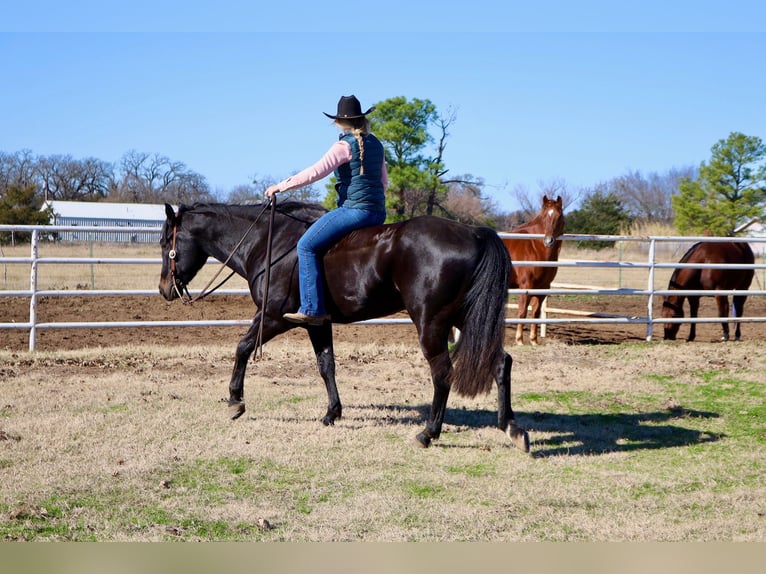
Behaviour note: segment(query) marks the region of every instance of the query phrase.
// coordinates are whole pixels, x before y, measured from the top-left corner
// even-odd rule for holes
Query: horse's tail
[[[477,228],[476,232],[480,242],[481,257],[472,274],[472,280],[463,304],[464,321],[461,330],[459,342],[452,355],[453,369],[450,376],[451,387],[462,396],[471,397],[488,392],[491,388],[499,361],[503,360],[504,351],[503,347],[505,332],[505,308],[507,297],[507,288],[511,265],[510,257],[500,237],[490,228]]]

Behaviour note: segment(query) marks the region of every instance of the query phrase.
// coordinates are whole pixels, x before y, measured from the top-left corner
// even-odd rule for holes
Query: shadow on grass
[[[516,423],[530,433],[531,455],[536,458],[567,455],[594,455],[607,453],[670,448],[720,441],[726,435],[692,429],[676,424],[689,419],[712,419],[720,417],[717,413],[679,408],[661,411],[640,413],[570,414],[516,412]],[[381,410],[383,419],[401,424],[424,425],[430,409],[429,405],[413,406],[388,406],[379,404],[356,408]],[[496,426],[497,416],[496,412],[484,409],[474,410],[446,408],[445,424],[478,428]],[[546,433],[544,437],[535,437],[535,433]]]
[[[540,458],[562,455],[586,455],[670,448],[713,442],[723,438],[723,434],[713,433],[692,429],[673,423],[689,418],[711,419],[719,417],[716,413],[686,410],[682,412],[668,410],[659,412],[636,413],[582,414],[578,415],[538,413],[517,416],[517,423],[530,432],[532,444],[532,456]],[[534,432],[544,433],[552,435],[539,439],[534,439]]]

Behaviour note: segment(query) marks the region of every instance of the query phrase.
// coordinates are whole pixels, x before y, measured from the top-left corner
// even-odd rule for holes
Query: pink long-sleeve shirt
[[[311,166],[291,176],[276,184],[280,192],[287,191],[308,185],[317,181],[329,175],[342,164],[349,162],[352,158],[351,146],[345,141],[339,140],[333,144],[320,160]],[[387,188],[388,180],[386,164],[384,159],[381,170],[383,187]]]

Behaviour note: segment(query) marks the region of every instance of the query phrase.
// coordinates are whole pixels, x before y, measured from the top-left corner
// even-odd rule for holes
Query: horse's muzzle
[[[166,301],[171,301],[179,297],[180,289],[178,286],[174,287],[172,279],[168,279],[162,278],[159,284],[159,292],[163,297]]]

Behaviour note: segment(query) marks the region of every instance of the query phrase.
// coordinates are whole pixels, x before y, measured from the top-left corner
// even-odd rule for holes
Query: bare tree
[[[77,160],[68,155],[52,155],[45,157],[38,157],[35,170],[39,187],[46,200],[53,199],[64,200],[97,201],[106,197],[113,182],[113,164],[93,158],[88,158]]]
[[[520,207],[521,214],[524,222],[530,220],[539,212],[542,201],[544,195],[555,200],[560,195],[565,210],[576,202],[580,194],[571,193],[565,180],[561,178],[554,178],[547,181],[538,181],[538,192],[532,193],[525,185],[518,185],[514,187],[513,194]]]
[[[692,167],[685,168],[674,168],[663,174],[652,172],[645,177],[638,171],[634,171],[610,181],[607,186],[622,202],[626,209],[635,220],[644,221],[656,221],[666,223],[673,223],[673,211],[671,203],[672,196],[678,192],[680,181],[684,178],[694,179],[696,175],[696,169]]]
[[[448,184],[448,193],[441,205],[451,219],[474,225],[487,225],[493,227],[497,226],[497,207],[493,201],[483,196],[480,185],[467,182],[461,178]]]
[[[198,201],[208,201],[213,199],[204,176],[187,169],[185,164],[157,154],[150,154],[131,150],[122,157],[120,164],[121,176],[110,198],[118,201],[150,203],[168,202],[173,203],[192,203]]]
[[[36,160],[30,150],[23,150],[12,154],[10,153],[0,152],[0,198],[4,195],[11,186],[15,186],[21,188],[35,187],[37,184],[35,173],[35,168]]]

